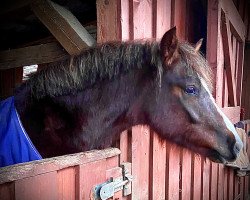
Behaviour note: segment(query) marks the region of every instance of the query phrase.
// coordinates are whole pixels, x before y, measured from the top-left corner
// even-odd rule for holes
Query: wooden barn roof
[[[96,1],[90,0],[34,0],[2,0],[0,8],[0,69],[5,69],[34,64],[40,64],[55,61],[61,59],[69,54],[77,54],[83,49],[89,46],[93,46],[96,42]]]

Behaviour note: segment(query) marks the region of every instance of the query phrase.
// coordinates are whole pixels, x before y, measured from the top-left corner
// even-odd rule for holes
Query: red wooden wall
[[[132,185],[132,199],[236,199],[246,199],[249,194],[249,178],[238,178],[232,169],[226,167],[212,162],[187,150],[161,140],[158,137],[149,127],[143,126],[137,126],[126,132],[121,136],[120,144],[121,154],[121,159],[132,162],[132,172],[135,179]],[[131,40],[141,38],[161,37],[165,31],[171,27],[176,26],[180,38],[187,39],[193,34],[191,30],[194,25],[187,19],[190,19],[188,5],[193,1],[169,0],[137,1],[139,0],[127,1],[100,1],[99,3],[102,8],[98,16],[100,16],[100,24],[106,23],[113,24],[113,28],[98,26],[98,34],[99,42],[114,40]],[[222,4],[228,9],[234,8],[233,12],[238,12],[231,1],[208,0],[208,17],[207,21],[208,37],[207,53],[209,61],[214,70],[217,75],[215,89],[216,100],[221,107],[225,107],[223,110],[234,123],[240,120],[240,104],[243,57],[244,39],[241,34],[244,28],[238,30],[236,26],[242,25],[235,23],[235,16],[231,16],[229,26],[234,27],[224,34],[228,35],[228,41],[225,41],[222,49],[221,16],[222,12],[231,14],[232,10],[222,10]],[[225,53],[230,60],[226,60],[221,56]],[[227,50],[229,52],[223,52],[223,48]],[[224,64],[228,65],[224,71]],[[110,12],[115,12],[114,16]]]
[[[89,199],[94,185],[104,182],[111,176],[115,177],[121,174],[119,164],[123,162],[132,162],[132,194],[128,197],[122,197],[120,192],[112,199],[165,199],[182,200],[201,199],[205,200],[228,199],[249,199],[249,177],[238,178],[232,168],[211,162],[207,159],[166,141],[162,141],[149,127],[140,125],[122,133],[118,146],[122,152],[116,149],[85,153],[78,155],[35,162],[5,169],[0,172],[0,199],[13,199]],[[190,21],[189,4],[195,1],[187,0],[97,0],[98,28],[98,42],[117,40],[129,40],[155,37],[160,39],[164,32],[173,26],[177,26],[178,36],[183,39],[189,39],[190,35],[193,35],[192,28],[195,24]],[[230,107],[223,110],[235,121],[239,119],[239,112],[240,101],[235,88],[241,88],[241,83],[238,84],[238,74],[242,73],[242,61],[241,52],[244,46],[244,40],[233,27],[232,18],[226,19],[228,17],[222,7],[227,0],[208,0],[208,34],[207,57],[216,75],[217,83],[215,87],[216,100],[221,107]],[[222,19],[231,22],[229,29]],[[223,40],[222,35],[227,36],[227,40]],[[229,60],[222,55],[230,56]]]

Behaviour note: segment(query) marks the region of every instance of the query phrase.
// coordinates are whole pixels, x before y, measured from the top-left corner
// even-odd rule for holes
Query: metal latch
[[[123,196],[127,196],[127,195],[131,194],[131,182],[133,178],[131,174],[131,163],[124,163],[121,165],[122,169],[122,177],[115,178],[115,179],[111,177],[107,182],[95,186],[94,191],[95,195],[94,195],[96,200],[102,199],[100,200],[105,200],[113,196],[114,196],[115,193],[121,190],[123,190]]]

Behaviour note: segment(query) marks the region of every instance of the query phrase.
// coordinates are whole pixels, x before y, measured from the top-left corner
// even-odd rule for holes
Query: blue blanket
[[[5,100],[0,102],[0,167],[2,167],[14,164],[19,163],[42,159],[41,155],[38,152],[32,143],[30,139],[24,129],[14,105],[14,97],[10,97]]]

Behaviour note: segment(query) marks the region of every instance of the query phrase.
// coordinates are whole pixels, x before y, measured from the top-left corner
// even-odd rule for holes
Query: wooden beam
[[[77,19],[70,11],[63,7],[49,0],[37,0],[30,5],[32,9],[35,14],[40,20],[49,30],[69,54],[73,55],[78,54],[86,47],[94,46],[96,42],[93,38]]]
[[[232,30],[237,37],[242,41],[245,41],[246,33],[245,29],[245,25],[241,17],[232,0],[221,0],[221,7],[224,12],[226,16],[229,20],[232,25],[233,29]]]
[[[221,25],[221,29],[223,45],[224,59],[227,76],[228,89],[229,101],[230,101],[232,105],[230,106],[235,106],[237,105],[236,94],[236,86],[235,79],[233,75],[233,60],[232,55],[233,57],[232,49],[232,45],[230,31],[230,24],[229,20],[223,11],[222,12],[221,21],[222,21]]]
[[[222,76],[223,78],[224,60],[222,50],[222,44],[220,35],[221,23],[221,12],[220,5],[218,0],[209,0],[207,3],[208,8],[207,9],[208,13],[207,14],[207,42],[207,48],[206,57],[212,70],[214,79],[213,84],[214,89],[213,91],[213,95],[218,105],[221,106],[223,105],[223,87]]]
[[[242,90],[243,74],[244,57],[244,55],[245,43],[239,43],[238,54],[237,65],[238,63],[238,70],[236,78],[236,79],[237,84],[236,82],[237,87],[236,85],[237,97],[237,104],[241,106]]]
[[[56,61],[61,60],[69,56],[67,52],[61,47],[61,45],[56,42],[55,42],[44,44],[32,46],[17,49],[9,50],[8,50],[0,52],[0,70],[8,69],[18,67],[22,67],[27,65],[48,63]]]

